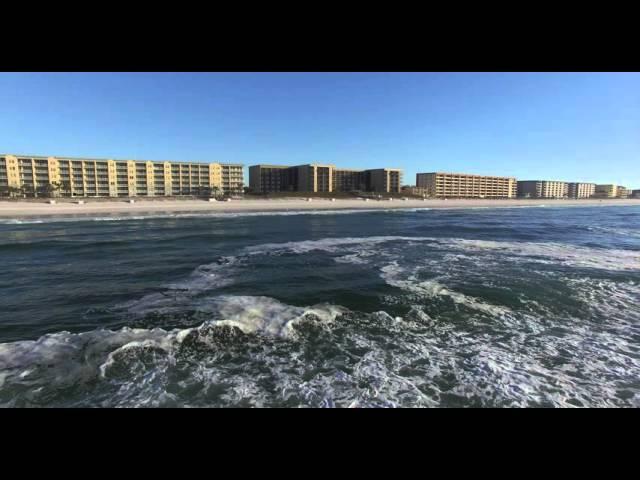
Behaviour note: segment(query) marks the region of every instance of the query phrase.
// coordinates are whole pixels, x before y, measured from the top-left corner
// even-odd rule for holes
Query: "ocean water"
[[[0,220],[0,405],[20,407],[75,406],[304,407],[640,407],[640,206],[606,207],[367,211],[233,215],[179,214],[50,219]]]

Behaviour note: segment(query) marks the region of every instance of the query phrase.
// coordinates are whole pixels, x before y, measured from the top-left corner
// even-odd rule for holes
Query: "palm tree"
[[[7,191],[10,197],[13,197],[17,195],[23,194],[23,192],[21,188],[19,187],[9,186],[8,188],[7,186]]]
[[[25,197],[34,196],[35,198],[36,194],[36,193],[34,189],[31,185],[24,185],[21,189],[22,192]]]
[[[64,194],[69,194],[67,195],[71,196],[71,185],[69,181],[64,181],[60,183],[60,187],[59,190]]]
[[[60,182],[51,182],[53,183],[49,184],[51,194],[53,194],[53,196],[58,196],[57,194],[61,189],[62,186]]]
[[[41,194],[39,195],[48,198],[52,197],[54,192],[56,191],[56,187],[53,183],[49,183],[44,185],[40,186],[36,189],[36,194]]]

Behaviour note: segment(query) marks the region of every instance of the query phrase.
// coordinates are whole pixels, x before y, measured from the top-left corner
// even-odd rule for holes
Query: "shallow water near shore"
[[[265,406],[310,407],[527,406],[640,406],[640,206],[368,211],[148,215],[4,220],[0,227],[0,406]]]

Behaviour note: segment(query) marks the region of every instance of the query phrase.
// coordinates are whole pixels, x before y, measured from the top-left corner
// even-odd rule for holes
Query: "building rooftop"
[[[278,165],[264,164],[259,164],[255,165],[251,165],[249,168],[257,167],[266,168],[282,168],[280,169],[288,168],[292,168],[289,166]]]
[[[574,182],[570,182],[559,180],[518,180],[519,184],[521,182],[546,182],[565,183],[576,183]]]
[[[504,178],[510,179],[514,179],[515,181],[515,177],[511,176],[500,176],[490,175],[470,174],[466,173],[448,172],[443,172],[439,171],[441,172],[430,172],[418,173],[417,175],[429,174],[452,175],[467,176],[474,177],[495,178],[506,179]]]
[[[385,168],[387,167],[380,168],[358,169],[346,168],[338,167],[333,164],[307,163],[309,164],[289,165],[282,165],[260,164],[252,165],[248,168],[256,167],[271,168],[293,168],[309,166],[324,167],[331,167],[337,171],[362,172],[373,170],[382,170],[403,171],[399,168]]]
[[[161,160],[129,159],[105,158],[81,157],[60,156],[52,155],[47,156],[18,154],[12,153],[0,153],[0,157],[13,156],[20,158],[24,158],[44,160],[51,158],[66,160],[78,161],[82,160],[89,161],[105,161],[110,160],[123,162],[124,161],[149,162],[158,163],[170,162],[171,163],[192,163],[203,164],[218,163],[223,165],[244,167],[244,164],[238,163],[228,163],[213,161],[197,161],[175,160]]]

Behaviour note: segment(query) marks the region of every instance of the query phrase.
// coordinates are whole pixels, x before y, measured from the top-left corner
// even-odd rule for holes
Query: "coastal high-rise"
[[[573,182],[568,184],[568,197],[574,199],[585,198],[589,198],[593,196],[595,192],[596,185],[593,183],[587,183]]]
[[[526,198],[567,198],[569,191],[568,183],[561,181],[537,180],[529,180],[525,181],[517,181],[518,196]]]
[[[330,164],[307,164],[295,166],[267,165],[256,165],[249,167],[249,186],[254,193],[295,192],[322,193],[358,191],[364,191],[386,193],[399,193],[402,180],[402,170],[387,168],[362,170],[342,169]]]
[[[418,173],[416,176],[416,188],[423,190],[427,196],[455,198],[514,198],[516,195],[516,178],[510,177],[488,176],[456,173],[434,172],[429,173]]]
[[[631,191],[630,190],[623,186],[618,186],[616,192],[616,197],[619,198],[627,198],[631,195]]]
[[[13,189],[28,195],[46,194],[58,196],[113,197],[191,195],[207,191],[228,194],[241,193],[244,185],[242,164],[168,162],[60,157],[28,156],[4,154],[0,156],[0,189]]]
[[[601,198],[615,198],[618,193],[617,185],[613,184],[597,184],[595,190],[594,197]]]

